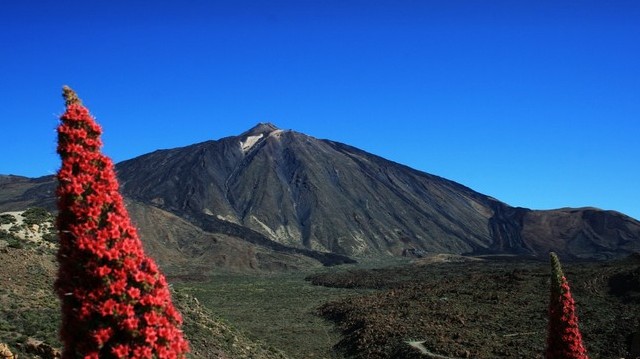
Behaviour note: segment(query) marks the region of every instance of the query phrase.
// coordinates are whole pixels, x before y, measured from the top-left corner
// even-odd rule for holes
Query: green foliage
[[[427,350],[442,356],[461,358],[538,358],[543,348],[546,332],[549,295],[549,270],[546,263],[518,259],[498,258],[494,260],[438,263],[358,270],[340,271],[333,268],[320,275],[308,277],[314,283],[338,287],[347,286],[351,288],[380,288],[371,295],[332,302],[322,306],[319,311],[322,316],[336,323],[344,335],[335,348],[348,358],[424,358],[417,349],[406,344],[408,339],[422,343]],[[639,319],[638,302],[629,300],[629,296],[610,292],[610,279],[637,268],[640,262],[572,263],[564,266],[565,273],[573,277],[572,295],[586,311],[580,312],[581,326],[593,358],[632,358],[627,353],[629,336],[635,331]]]
[[[17,220],[14,215],[8,214],[3,214],[1,215],[0,216],[0,225],[5,224],[13,224],[17,222]]]
[[[23,249],[24,247],[24,243],[22,240],[18,239],[8,240],[8,247],[18,249]]]
[[[12,250],[8,246],[9,252],[0,253],[2,260],[0,266],[4,271],[0,272],[4,276],[0,290],[0,341],[8,344],[14,354],[16,354],[21,358],[35,358],[35,355],[23,351],[19,344],[24,342],[30,337],[40,340],[54,347],[61,347],[58,338],[58,328],[60,324],[60,312],[58,299],[52,289],[56,271],[55,264],[55,253],[50,250],[46,253],[38,251]],[[16,239],[12,246],[35,247],[34,243],[27,240]]]
[[[53,215],[43,208],[37,207],[33,207],[28,209],[23,213],[24,221],[27,225],[40,224],[53,219]]]
[[[314,286],[303,279],[309,273],[293,272],[291,273],[273,273],[269,275],[234,274],[221,274],[213,276],[208,280],[200,282],[175,283],[175,287],[180,291],[190,294],[197,298],[203,306],[208,308],[232,325],[252,338],[259,338],[265,346],[281,349],[293,358],[331,358],[333,353],[330,347],[340,339],[330,323],[315,315],[316,308],[327,301],[358,295],[369,291],[340,289]],[[189,322],[185,321],[188,326],[184,329],[189,329]],[[235,343],[230,340],[229,345]]]
[[[53,231],[43,234],[42,238],[44,241],[56,244],[60,241],[59,240],[57,234],[54,232]]]
[[[12,331],[19,332],[24,336],[37,338],[53,345],[59,345],[59,341],[57,337],[58,328],[60,321],[60,314],[58,308],[39,308],[35,310],[19,311],[9,313],[9,320],[13,325]]]
[[[19,241],[20,239],[13,234],[5,230],[1,230],[0,228],[0,240],[3,240],[8,242],[11,243],[14,241]]]

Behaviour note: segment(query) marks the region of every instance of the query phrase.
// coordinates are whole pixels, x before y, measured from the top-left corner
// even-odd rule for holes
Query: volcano
[[[543,211],[511,206],[452,181],[408,167],[342,143],[316,138],[291,130],[282,130],[269,123],[260,123],[242,134],[183,147],[156,151],[119,163],[117,169],[123,195],[131,202],[168,213],[203,232],[229,236],[275,251],[305,256],[329,263],[342,263],[347,257],[420,256],[428,253],[481,254],[504,254],[546,258],[548,252],[553,250],[565,259],[610,259],[640,251],[640,222],[619,212],[588,208],[566,208]],[[14,210],[31,205],[53,206],[54,177],[30,178],[3,176],[0,180],[0,210]],[[141,230],[157,233],[157,221],[140,222]],[[145,213],[139,207],[135,213]]]

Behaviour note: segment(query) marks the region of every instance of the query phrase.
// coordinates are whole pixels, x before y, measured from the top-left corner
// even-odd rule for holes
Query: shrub
[[[58,237],[56,233],[49,232],[44,234],[43,234],[42,238],[44,241],[56,244],[58,243]]]
[[[0,229],[0,240],[10,241],[11,240],[19,240],[19,238],[17,237],[12,233],[2,229]]]
[[[136,230],[131,222],[120,194],[113,164],[110,159],[101,153],[101,129],[71,89],[65,86],[63,92],[66,102],[66,111],[61,117],[61,123],[58,128],[58,152],[63,162],[57,176],[58,215],[57,222],[60,239],[58,255],[59,271],[55,286],[62,303],[61,339],[64,345],[63,358],[184,358],[189,346],[180,329],[182,320],[171,301],[168,284],[153,260],[145,255]]]
[[[17,222],[17,220],[13,215],[4,213],[6,214],[4,214],[0,215],[0,225],[5,224],[13,224]]]
[[[22,215],[24,218],[24,223],[29,225],[38,224],[51,220],[53,218],[51,213],[49,213],[46,209],[37,207],[33,207],[26,210]]]
[[[7,243],[8,247],[16,249],[21,249],[25,248],[25,246],[24,241],[16,237],[12,237],[12,238],[7,239]]]

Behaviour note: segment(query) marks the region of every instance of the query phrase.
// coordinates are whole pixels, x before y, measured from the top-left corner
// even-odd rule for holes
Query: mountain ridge
[[[291,130],[282,130],[270,123],[260,123],[241,134],[170,149],[159,150],[116,164],[122,193],[131,200],[169,212],[213,233],[229,234],[274,249],[320,258],[319,253],[334,253],[338,264],[347,257],[398,256],[412,251],[463,254],[486,254],[503,253],[530,256],[545,256],[550,249],[569,259],[594,258],[603,259],[619,257],[640,250],[640,222],[619,212],[598,210],[594,208],[539,210],[511,206],[459,183],[388,160],[349,145],[325,139],[319,139]],[[53,176],[36,179],[15,178],[11,181],[0,180],[0,210],[15,209],[28,203],[36,203],[51,208]]]

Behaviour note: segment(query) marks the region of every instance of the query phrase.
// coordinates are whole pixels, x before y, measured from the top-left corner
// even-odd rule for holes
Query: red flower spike
[[[63,162],[58,173],[58,214],[57,223],[60,239],[60,246],[58,254],[59,268],[56,289],[62,302],[62,327],[60,335],[64,344],[63,359],[92,358],[185,358],[189,347],[180,330],[181,318],[172,303],[167,283],[152,259],[145,255],[137,233],[124,206],[119,190],[112,161],[101,153],[101,129],[71,89],[63,87],[67,110],[61,117],[61,123],[58,129],[58,152]]]
[[[571,294],[568,282],[562,271],[558,257],[555,253],[550,253],[552,267],[551,290],[549,309],[549,315],[548,332],[546,354],[546,359],[588,359],[587,353],[582,341],[582,336],[578,327],[578,320],[575,310],[575,302]]]

